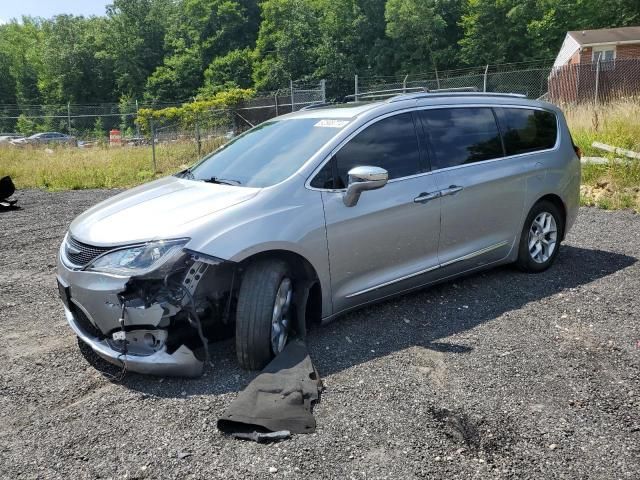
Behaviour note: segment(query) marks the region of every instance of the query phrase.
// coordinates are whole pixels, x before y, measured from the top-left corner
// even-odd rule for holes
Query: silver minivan
[[[561,243],[576,218],[579,202],[580,162],[562,112],[553,105],[512,95],[422,93],[403,95],[382,102],[311,108],[267,121],[237,137],[185,171],[121,193],[81,214],[72,224],[60,248],[57,275],[66,317],[73,331],[100,356],[131,371],[167,375],[199,376],[213,339],[234,334],[238,361],[244,368],[260,369],[282,350],[291,335],[304,336],[308,322],[327,321],[351,309],[484,268],[512,262],[527,273],[547,270],[558,254]]]

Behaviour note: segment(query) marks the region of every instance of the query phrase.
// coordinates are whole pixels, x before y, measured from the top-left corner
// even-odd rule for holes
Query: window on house
[[[592,54],[592,60],[594,64],[600,63],[600,69],[605,70],[614,68],[614,63],[616,56],[616,50],[615,46],[607,46],[605,47],[593,47]]]

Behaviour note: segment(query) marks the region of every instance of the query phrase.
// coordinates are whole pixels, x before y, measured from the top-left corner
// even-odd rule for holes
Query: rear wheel
[[[521,235],[519,247],[518,258],[516,265],[523,271],[535,273],[547,270],[553,263],[558,254],[563,233],[564,219],[559,209],[551,202],[544,200],[534,205],[526,219]]]
[[[285,262],[276,260],[264,260],[250,265],[245,271],[239,292],[236,316],[236,349],[238,361],[243,368],[255,370],[263,368],[272,358],[283,350],[287,342],[293,321],[294,309],[292,303],[294,286],[289,267]]]

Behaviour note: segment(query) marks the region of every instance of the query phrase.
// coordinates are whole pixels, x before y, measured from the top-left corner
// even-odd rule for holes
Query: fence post
[[[409,75],[408,74],[404,77],[403,84],[403,93],[406,93],[406,88],[407,80]]]
[[[483,92],[487,92],[487,82],[489,65],[487,64],[485,68],[483,86]]]
[[[355,89],[354,94],[355,92],[354,99],[355,97],[355,102],[358,102],[359,92],[359,85],[358,80],[358,76],[356,73],[354,80],[355,85]]]
[[[140,136],[140,126],[138,121],[139,109],[138,101],[136,98],[135,102],[136,110],[136,114],[134,122],[136,126],[136,135],[139,140]]]
[[[596,66],[595,87],[595,94],[594,103],[597,107],[599,100],[599,83],[600,67],[601,55],[598,55],[598,58]]]
[[[67,107],[67,111],[68,129],[68,133],[70,136],[71,132],[71,123],[70,106],[70,102],[68,102]]]
[[[440,81],[437,68],[436,67],[435,72],[437,84],[437,87],[439,91],[441,87],[440,82]]]
[[[291,106],[291,111],[294,112],[295,110],[295,106],[294,87],[293,82],[294,81],[290,80]]]
[[[150,122],[151,137],[152,151],[153,171],[154,175],[157,173],[156,162],[155,139],[155,123],[153,119],[151,119]]]
[[[322,79],[320,83],[321,92],[322,96],[322,103],[326,103],[326,80],[324,79]]]
[[[278,89],[275,93],[274,97],[275,105],[275,109],[276,117],[279,116],[279,111],[278,106],[279,108],[278,101],[278,97],[279,91]]]
[[[201,140],[199,122],[199,116],[197,112],[196,111],[195,120],[195,130],[196,136],[197,148],[198,160],[201,156]]]

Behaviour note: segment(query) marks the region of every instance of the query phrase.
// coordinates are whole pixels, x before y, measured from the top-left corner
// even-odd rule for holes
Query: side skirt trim
[[[444,263],[407,275],[385,282],[363,290],[347,295],[346,298],[353,298],[390,285],[401,282],[408,279],[416,277],[459,262],[468,260],[500,248],[509,244],[509,241],[503,241],[498,243]]]

